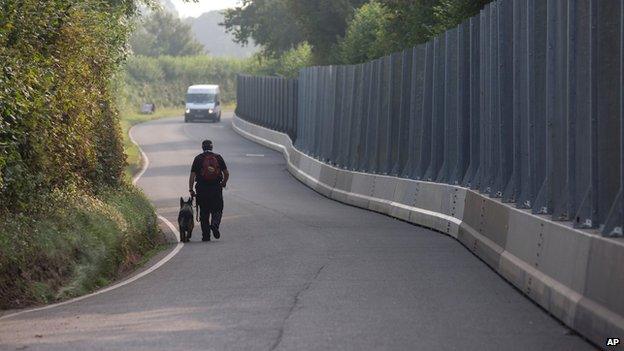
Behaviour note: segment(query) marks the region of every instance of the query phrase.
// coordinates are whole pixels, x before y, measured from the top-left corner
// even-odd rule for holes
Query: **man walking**
[[[192,196],[196,196],[196,200],[199,207],[200,218],[202,233],[202,241],[210,241],[210,236],[211,230],[216,240],[220,238],[219,226],[221,221],[223,206],[223,202],[222,189],[226,187],[229,175],[225,162],[221,155],[212,152],[213,148],[213,143],[209,140],[203,140],[202,145],[203,152],[195,157],[192,166],[189,181],[189,191]]]

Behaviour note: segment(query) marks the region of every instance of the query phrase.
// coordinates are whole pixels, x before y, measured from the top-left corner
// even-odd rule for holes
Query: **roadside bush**
[[[308,43],[304,42],[298,46],[287,51],[286,51],[275,58],[265,57],[258,55],[250,62],[250,74],[268,76],[274,75],[292,78],[298,77],[300,69],[313,65],[313,57],[312,48]]]
[[[354,64],[361,63],[375,59],[384,56],[387,52],[391,52],[391,42],[386,29],[389,23],[389,17],[388,10],[381,3],[374,1],[370,1],[358,9],[350,22],[346,32],[345,37],[340,39],[334,51],[335,57],[333,61],[345,64]]]
[[[44,303],[83,294],[105,285],[117,276],[135,266],[145,254],[163,242],[157,227],[156,215],[148,200],[136,189],[128,184],[117,188],[102,188],[97,198],[76,188],[52,192],[44,197],[49,210],[35,215],[18,214],[0,218],[0,309],[20,307],[36,303]]]
[[[126,56],[126,41],[131,28],[130,24],[137,10],[135,0],[2,0],[0,4],[0,159],[0,308],[20,307],[30,303],[43,302],[83,293],[104,284],[120,271],[135,264],[141,256],[158,245],[158,234],[154,210],[142,194],[124,181],[125,158],[116,104],[117,90],[113,80]]]
[[[129,28],[125,23],[134,9],[134,1],[101,1],[97,0],[67,1],[5,0],[0,13],[0,62],[4,63],[0,71],[0,163],[0,212],[16,213],[32,210],[38,196],[72,185],[93,191],[102,186],[117,186],[121,183],[124,160],[113,94],[110,88],[110,79],[125,56],[124,45]]]

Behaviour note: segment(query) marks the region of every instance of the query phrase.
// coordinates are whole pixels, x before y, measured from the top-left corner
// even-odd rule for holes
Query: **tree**
[[[315,63],[320,64],[328,63],[329,58],[334,47],[340,38],[344,36],[348,21],[357,7],[363,4],[366,0],[243,0],[241,6],[225,11],[225,20],[223,24],[228,32],[233,33],[237,42],[244,44],[251,38],[264,48],[264,53],[270,57],[277,57],[285,52],[294,48],[306,41],[311,47]]]
[[[204,48],[202,44],[197,41],[191,31],[191,27],[180,20],[170,13],[162,11],[154,11],[147,17],[139,28],[135,32],[130,39],[130,44],[133,51],[136,55],[151,56],[155,57],[163,55],[174,56],[190,56],[204,53]]]
[[[295,47],[304,40],[300,32],[300,28],[289,11],[287,0],[244,0],[240,6],[230,9],[224,10],[224,21],[219,25],[225,26],[227,33],[232,33],[236,42],[245,45],[249,44],[249,40],[253,38],[254,42],[263,47],[263,56],[270,57],[277,57],[283,53]]]
[[[475,15],[487,4],[494,0],[439,0],[433,10],[436,25],[434,28],[434,33],[438,34],[443,32],[449,28],[455,27],[465,20]]]
[[[344,39],[342,39],[336,49],[336,54],[335,61],[346,64],[362,63],[374,59],[378,58],[388,53],[391,46],[387,30],[389,26],[389,16],[386,8],[376,1],[372,1],[364,5],[356,11],[353,19],[349,24]]]
[[[433,29],[435,22],[433,7],[437,4],[438,0],[382,0],[381,2],[388,12],[389,16],[387,31],[389,36],[389,40],[392,44],[395,51],[405,48],[411,47],[428,41],[433,35]]]
[[[348,23],[357,8],[366,2],[366,0],[287,0],[289,5],[290,10],[301,29],[305,39],[311,46],[315,63],[320,64],[324,64],[331,63],[329,59],[336,44],[345,34]]]
[[[465,20],[477,14],[482,7],[494,0],[380,0],[385,8],[389,11],[389,25],[387,30],[394,45],[394,51],[417,45],[428,41],[436,35],[456,26]]]

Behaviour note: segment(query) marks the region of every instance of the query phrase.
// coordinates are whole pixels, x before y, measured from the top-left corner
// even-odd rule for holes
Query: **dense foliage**
[[[203,44],[197,41],[189,24],[184,23],[178,18],[168,12],[162,11],[153,11],[146,17],[141,19],[140,24],[130,38],[130,43],[133,53],[137,55],[157,57],[165,55],[170,56],[189,56],[201,54],[205,51]]]
[[[3,0],[0,15],[0,98],[0,212],[18,212],[32,209],[39,195],[72,185],[91,190],[104,185],[114,186],[121,183],[124,159],[110,79],[125,56],[125,44],[129,28],[129,18],[135,10],[133,1],[112,0],[108,1],[96,0],[70,1]]]
[[[53,191],[42,198],[48,208],[44,213],[30,214],[21,213],[12,215],[10,219],[0,216],[0,309],[20,307],[32,304],[49,302],[86,293],[104,285],[117,277],[120,272],[125,272],[141,262],[143,256],[164,242],[158,230],[154,209],[141,192],[129,185],[123,185],[118,187],[102,187],[97,198],[82,190],[74,188]]]
[[[373,1],[364,5],[358,10],[350,24],[345,36],[340,42],[336,50],[334,60],[340,63],[362,63],[382,56],[389,51],[393,44],[387,41],[388,36],[387,32],[390,20],[388,12],[379,2]]]
[[[380,0],[390,18],[387,28],[388,37],[386,40],[394,44],[393,51],[398,51],[427,41],[450,28],[456,26],[466,19],[474,15],[488,3],[494,0],[420,0],[416,1],[410,0]]]
[[[234,33],[236,41],[244,44],[252,37],[257,44],[262,46],[267,56],[276,57],[306,41],[311,47],[315,63],[328,63],[333,47],[340,37],[344,36],[348,21],[356,8],[364,4],[364,0],[264,0],[243,0],[240,6],[225,11],[224,25],[228,31]]]
[[[234,33],[236,41],[244,43],[251,39],[263,46],[265,56],[276,57],[304,42],[311,46],[314,64],[356,63],[376,58],[426,42],[434,36],[458,24],[467,18],[475,14],[486,4],[493,0],[371,0],[367,2],[358,0],[321,1],[313,0],[244,0],[240,6],[226,11],[224,25],[228,31]]]
[[[145,197],[124,181],[125,160],[116,106],[117,92],[113,80],[127,55],[126,42],[138,9],[135,0],[0,0],[0,159],[0,308],[15,307],[80,294],[100,286],[116,276],[119,271],[130,267],[158,244],[159,238],[154,211]]]

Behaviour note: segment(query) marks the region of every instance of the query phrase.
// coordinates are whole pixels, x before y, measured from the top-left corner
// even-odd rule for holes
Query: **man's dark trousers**
[[[209,239],[211,230],[212,228],[219,229],[223,210],[223,205],[222,186],[219,184],[209,185],[196,183],[197,203],[200,209],[200,219],[203,239]]]

